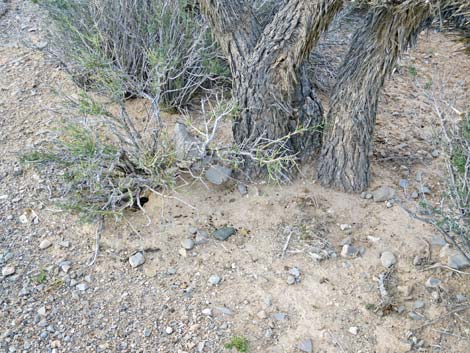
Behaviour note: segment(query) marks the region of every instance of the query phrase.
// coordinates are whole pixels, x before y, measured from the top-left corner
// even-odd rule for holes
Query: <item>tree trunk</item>
[[[379,7],[371,10],[364,26],[357,31],[339,74],[330,103],[330,110],[327,117],[323,140],[323,145],[318,168],[318,176],[322,184],[344,191],[353,192],[360,192],[368,186],[370,178],[370,161],[371,147],[376,115],[378,98],[386,77],[394,67],[398,58],[412,43],[416,38],[423,26],[431,17],[431,7],[423,1],[416,5],[409,6],[405,4]]]
[[[270,24],[261,32],[248,2],[243,0],[205,0],[200,2],[204,12],[209,19],[217,39],[229,60],[233,77],[233,94],[238,103],[239,115],[235,120],[233,130],[235,140],[240,147],[245,161],[244,170],[250,175],[255,175],[262,171],[275,172],[275,178],[287,177],[292,164],[320,145],[319,127],[322,121],[322,109],[303,69],[304,60],[318,41],[320,35],[327,27],[342,5],[343,0],[289,0],[277,13]]]

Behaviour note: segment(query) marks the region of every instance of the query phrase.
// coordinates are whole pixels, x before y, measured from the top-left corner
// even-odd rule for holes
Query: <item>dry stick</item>
[[[281,257],[284,257],[289,246],[290,241],[293,233],[295,232],[291,231],[288,236],[285,244],[283,248],[282,254]]]
[[[416,328],[415,331],[421,330],[422,329],[426,327],[434,324],[449,316],[459,312],[464,311],[470,309],[470,305],[466,305],[466,306],[455,308],[457,309],[452,310],[444,315],[440,317],[430,321]]]
[[[441,334],[456,337],[460,339],[466,340],[470,340],[470,338],[462,336],[443,330],[432,329],[432,331],[434,331]]]
[[[415,219],[431,225],[435,227],[445,238],[448,242],[452,243],[461,254],[470,262],[470,258],[464,251],[457,243],[454,238],[449,235],[443,228],[436,223],[432,221],[425,218],[423,218],[419,216],[415,213],[408,209],[400,202],[398,202],[398,205],[405,211],[409,214],[409,216]]]
[[[459,270],[451,268],[451,267],[438,263],[424,269],[424,271],[430,270],[438,268],[443,268],[460,274],[465,275],[470,275],[470,272],[459,271]]]
[[[91,260],[88,264],[89,267],[95,264],[97,257],[99,253],[99,243],[101,234],[104,227],[104,217],[102,216],[100,216],[98,221],[98,225],[96,229],[95,238],[95,249],[94,254]]]

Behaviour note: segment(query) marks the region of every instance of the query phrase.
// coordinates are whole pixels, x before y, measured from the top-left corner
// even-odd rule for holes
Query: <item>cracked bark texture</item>
[[[320,180],[323,185],[349,192],[360,192],[368,186],[370,179],[370,156],[372,152],[372,140],[376,117],[378,99],[385,80],[394,67],[398,58],[415,40],[423,27],[432,16],[432,7],[425,1],[413,2],[413,6],[409,6],[410,1],[405,1],[395,6],[376,7],[370,11],[365,25],[356,32],[350,49],[340,70],[330,103],[330,110],[326,119],[322,150],[317,173]]]
[[[265,28],[261,30],[248,0],[200,0],[201,7],[211,24],[216,38],[229,60],[233,77],[233,94],[238,103],[240,113],[233,124],[233,132],[236,143],[249,155],[253,156],[264,146],[268,145],[273,157],[293,156],[303,158],[320,146],[320,134],[317,129],[322,121],[322,108],[303,68],[303,64],[308,55],[343,4],[343,0],[288,0]],[[250,175],[258,174],[261,170],[257,161],[252,158],[245,158],[245,171]]]

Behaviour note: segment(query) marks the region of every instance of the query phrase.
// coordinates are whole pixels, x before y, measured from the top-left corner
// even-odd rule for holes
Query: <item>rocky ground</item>
[[[433,142],[437,127],[424,88],[429,81],[460,108],[468,102],[470,59],[458,51],[459,47],[441,33],[422,34],[419,46],[408,54],[388,84],[381,100],[373,166],[373,186],[364,195],[347,195],[322,188],[313,182],[312,172],[306,171],[304,178],[284,187],[260,184],[241,187],[234,182],[219,186],[193,184],[180,188],[177,198],[152,197],[145,206],[146,214],[131,213],[120,223],[106,221],[95,265],[88,266],[94,253],[96,225],[80,225],[73,216],[59,212],[49,200],[47,184],[34,170],[20,165],[18,156],[52,137],[57,121],[56,109],[61,99],[53,92],[74,92],[74,86],[48,52],[44,23],[36,6],[27,1],[0,2],[0,284],[0,352],[222,352],[234,336],[246,338],[250,352],[378,352],[429,352],[468,353],[470,334],[470,282],[464,266],[434,228],[410,217],[399,204],[416,209],[421,198],[437,203],[444,176],[440,154]]]

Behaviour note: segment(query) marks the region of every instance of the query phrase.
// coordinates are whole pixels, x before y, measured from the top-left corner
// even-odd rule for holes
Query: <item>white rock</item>
[[[81,291],[85,291],[89,288],[87,284],[83,282],[79,284],[76,287],[77,289]]]
[[[313,345],[311,340],[310,339],[306,339],[299,343],[298,347],[300,351],[304,352],[305,353],[312,353],[313,351]]]
[[[386,251],[381,254],[381,259],[380,257],[381,262],[384,267],[389,268],[394,265],[395,265],[397,261],[395,256],[392,252],[388,251]]]
[[[212,316],[212,310],[209,308],[204,309],[202,310],[202,314],[206,316]]]
[[[208,282],[212,285],[216,285],[220,283],[221,282],[221,278],[217,275],[213,275],[209,278]]]
[[[132,268],[135,268],[140,266],[144,264],[145,263],[145,259],[143,254],[140,252],[138,252],[130,257],[129,258],[129,262]]]
[[[359,330],[358,327],[350,327],[348,331],[353,335],[357,335]]]
[[[165,332],[169,335],[173,333],[173,328],[171,327],[166,327]]]
[[[347,230],[352,228],[350,224],[340,224],[340,229],[343,231]]]
[[[52,242],[50,240],[46,239],[45,239],[40,242],[39,247],[42,250],[44,250],[52,246]]]
[[[2,268],[2,275],[5,277],[15,274],[16,270],[14,266],[6,266]]]
[[[181,246],[185,249],[188,250],[192,250],[194,246],[194,241],[191,239],[185,239],[181,242]]]
[[[37,312],[40,316],[45,316],[47,315],[47,311],[45,307],[44,306],[40,308],[39,308]]]

